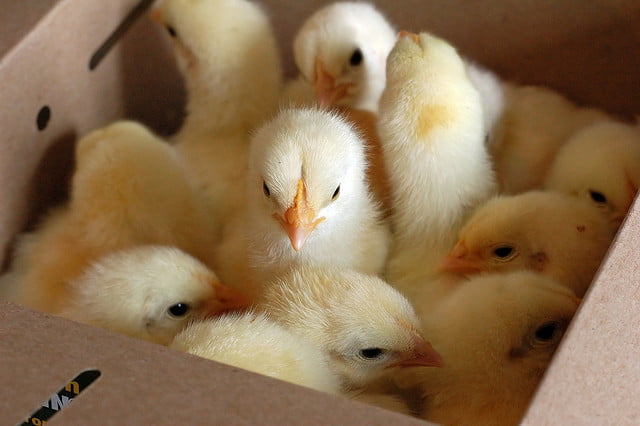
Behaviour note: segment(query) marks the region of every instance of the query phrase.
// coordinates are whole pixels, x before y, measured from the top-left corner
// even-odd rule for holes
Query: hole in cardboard
[[[64,408],[76,397],[97,379],[102,373],[98,370],[85,370],[75,377],[43,403],[42,407],[39,408],[27,418],[23,421],[22,425],[36,425],[34,426],[44,425],[51,417]]]
[[[154,0],[143,0],[132,9],[118,26],[96,50],[91,57],[88,66],[90,71],[93,71],[106,56],[113,47],[124,35],[138,18],[151,6]]]
[[[51,110],[49,106],[46,105],[42,107],[41,108],[38,113],[36,119],[36,124],[39,131],[41,131],[45,130],[50,120],[51,116]]]

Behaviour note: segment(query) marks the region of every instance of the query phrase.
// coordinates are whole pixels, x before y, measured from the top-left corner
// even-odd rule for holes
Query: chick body
[[[387,84],[380,102],[379,130],[392,193],[393,206],[392,223],[393,241],[386,272],[388,280],[408,294],[417,286],[416,279],[434,274],[438,264],[455,241],[456,234],[470,210],[491,196],[495,190],[495,182],[488,154],[484,144],[485,132],[480,97],[468,77],[464,63],[454,48],[446,42],[426,33],[401,36],[387,59]]]
[[[175,338],[170,347],[195,355],[292,383],[334,394],[340,394],[340,388],[338,379],[329,368],[322,352],[316,345],[295,335],[261,313],[248,312],[243,314],[230,314],[214,319],[192,323]]]

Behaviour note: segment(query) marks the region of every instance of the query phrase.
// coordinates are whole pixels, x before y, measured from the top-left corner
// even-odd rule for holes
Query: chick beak
[[[319,223],[325,219],[324,217],[316,218],[316,214],[314,210],[308,203],[306,188],[303,180],[299,179],[297,187],[297,192],[295,196],[293,205],[284,213],[284,218],[276,213],[274,217],[280,221],[290,240],[294,250],[299,251],[303,246],[310,235]]]
[[[418,34],[413,33],[405,30],[402,30],[398,32],[397,37],[399,38],[410,37],[414,42],[418,44],[420,43],[420,39],[418,35]]]
[[[461,239],[456,245],[440,265],[438,269],[439,272],[447,272],[461,274],[471,274],[481,272],[483,269],[483,264],[482,259],[478,256],[471,253]]]
[[[210,280],[210,283],[215,290],[215,294],[210,300],[206,302],[204,307],[205,317],[214,317],[218,315],[229,311],[246,309],[251,306],[251,301],[248,296],[241,292],[224,285],[215,280]]]
[[[445,364],[443,359],[439,353],[432,347],[432,345],[419,335],[415,333],[412,337],[413,343],[413,348],[408,357],[392,365],[395,367],[413,367],[417,366],[430,367],[444,367]]]
[[[162,14],[161,10],[157,8],[154,8],[150,10],[149,15],[150,19],[155,22],[159,24],[164,25],[163,17]]]
[[[317,58],[316,63],[316,72],[315,89],[318,102],[321,107],[327,108],[335,104],[347,95],[348,89],[354,84],[350,83],[336,84],[335,78],[329,74],[321,60]]]

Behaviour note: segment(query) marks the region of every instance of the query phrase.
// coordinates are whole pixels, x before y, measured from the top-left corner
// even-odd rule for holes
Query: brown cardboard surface
[[[94,2],[79,0],[22,1],[4,5],[0,20],[0,190],[0,260],[13,236],[36,214],[65,195],[74,138],[117,117],[137,118],[166,134],[178,124],[184,99],[181,85],[158,31],[146,18],[135,23],[94,72],[88,69],[89,58],[139,1],[133,0]],[[251,423],[337,423],[398,424],[413,421],[381,410],[299,388],[155,346],[3,303],[0,307],[0,376],[9,387],[0,401],[0,423],[18,423],[71,378],[85,368],[99,368],[105,374],[67,409],[50,421],[62,424],[85,424],[95,418],[102,424]],[[376,0],[399,29],[429,29],[451,40],[465,54],[504,76],[521,82],[547,84],[568,94],[573,100],[628,115],[640,112],[640,3],[636,0],[564,0],[503,0],[487,2],[456,0]],[[640,205],[636,203],[546,376],[526,418],[525,424],[637,424],[640,416],[640,368],[635,360],[640,336],[637,325],[640,237]],[[292,36],[306,16],[328,0],[265,0],[281,44],[289,75],[293,74],[290,49]],[[51,121],[44,131],[38,131],[35,117],[43,104],[51,107]]]
[[[637,198],[633,212],[629,215],[597,277],[565,337],[524,421],[526,425],[557,424],[556,420],[562,419],[564,424],[605,424],[628,425],[640,423],[640,366],[638,359],[640,348],[640,256],[640,199]]]
[[[0,305],[0,348],[2,383],[8,386],[0,399],[0,424],[16,424],[29,415],[61,387],[80,372],[87,369],[99,369],[102,374],[90,387],[51,419],[51,424],[100,424],[104,425],[139,424],[343,424],[400,425],[425,424],[416,419],[272,379],[178,352],[171,349],[5,303]]]

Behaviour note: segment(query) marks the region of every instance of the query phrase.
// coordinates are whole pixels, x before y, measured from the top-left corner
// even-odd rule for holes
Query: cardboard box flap
[[[365,418],[367,424],[419,425],[425,423],[413,418],[276,380],[153,344],[7,303],[0,305],[0,341],[5,342],[0,348],[4,384],[9,386],[0,402],[0,424],[17,424],[27,417],[74,377],[84,370],[97,369],[102,375],[67,406],[51,418],[52,424],[171,424],[197,423],[218,424],[361,424]]]

